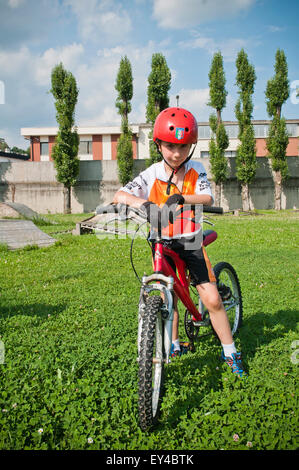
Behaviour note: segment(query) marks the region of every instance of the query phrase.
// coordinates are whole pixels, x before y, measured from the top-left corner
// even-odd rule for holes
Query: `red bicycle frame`
[[[186,266],[185,262],[181,259],[177,253],[170,249],[164,246],[162,242],[158,241],[154,247],[154,271],[164,274],[166,276],[172,276],[174,280],[174,292],[197,321],[202,321],[202,316],[195,305],[190,296],[189,289],[189,281],[186,275]],[[178,277],[165,257],[165,255],[171,258],[174,262],[176,266],[178,273]]]
[[[192,315],[196,321],[202,321],[203,319],[201,314],[190,297],[189,286],[190,282],[186,275],[186,264],[177,253],[169,248],[164,246],[162,241],[158,240],[154,247],[154,271],[165,275],[166,276],[172,276],[174,280],[174,284],[173,285],[175,293]],[[211,231],[204,231],[203,246],[206,246],[213,242],[217,237],[217,232],[210,230]],[[178,273],[178,277],[165,257],[166,255],[174,261]]]

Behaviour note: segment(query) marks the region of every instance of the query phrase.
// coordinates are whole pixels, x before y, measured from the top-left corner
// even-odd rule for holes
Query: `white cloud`
[[[179,46],[184,49],[202,49],[206,50],[209,54],[213,55],[215,52],[219,51],[222,53],[224,61],[230,62],[235,61],[238,53],[242,48],[246,48],[250,41],[240,38],[232,38],[224,40],[217,42],[214,38],[208,37],[199,36],[189,40],[183,41],[179,43]]]
[[[13,8],[17,8],[22,4],[24,3],[24,0],[8,0],[8,3],[9,7]]]
[[[179,97],[179,106],[189,110],[193,113],[198,121],[203,121],[207,120],[211,109],[207,104],[209,100],[209,88],[197,89],[186,89],[182,88],[177,94]],[[170,106],[176,106],[176,95],[170,95]]]
[[[49,92],[51,85],[51,70],[57,63],[62,62],[67,70],[71,71],[76,79],[79,90],[78,101],[76,108],[76,125],[99,125],[120,124],[120,119],[115,106],[116,95],[115,83],[121,57],[126,53],[132,65],[134,92],[130,117],[131,122],[145,122],[145,106],[147,98],[147,82],[153,52],[160,50],[158,44],[150,41],[143,47],[138,47],[134,44],[129,45],[124,49],[122,45],[116,46],[110,49],[104,48],[89,59],[86,55],[86,50],[82,44],[70,44],[63,47],[49,48],[41,53],[37,53],[24,46],[16,51],[0,51],[0,61],[1,79],[5,83],[6,102],[2,109],[0,127],[5,128],[7,123],[18,134],[21,127],[32,127],[52,126],[56,125],[53,96]]]
[[[0,50],[0,66],[1,74],[2,78],[14,76],[22,70],[27,69],[27,64],[30,59],[31,54],[28,48],[23,46],[17,51],[11,51],[5,52],[7,51]]]
[[[43,54],[35,54],[26,47],[22,47],[16,51],[0,51],[0,68],[3,77],[12,78],[16,81],[23,82],[28,79],[40,86],[49,86],[50,82],[51,71],[54,66],[61,62],[63,63],[66,69],[73,69],[77,67],[84,50],[82,44],[74,44],[59,48],[56,49],[52,48],[47,49]]]
[[[86,3],[81,0],[65,0],[65,5],[70,7],[77,18],[78,24],[79,32],[83,40],[97,42],[103,39],[103,37],[107,40],[113,42],[122,40],[132,28],[131,18],[127,12],[122,6],[121,3],[114,0],[90,0]]]
[[[217,0],[154,0],[154,17],[162,28],[177,29],[181,29],[205,23],[206,22],[216,20],[220,18],[233,16],[244,10],[248,9],[257,0],[228,0],[230,1]]]
[[[268,29],[268,31],[273,33],[285,31],[286,28],[284,27],[277,26],[273,25],[269,25],[267,29]]]
[[[57,49],[51,48],[47,50],[39,57],[32,58],[35,62],[34,77],[38,85],[48,85],[50,82],[51,71],[54,66],[61,62],[63,63],[64,67],[68,70],[72,71],[76,69],[83,55],[84,51],[82,44],[76,44],[76,43]]]

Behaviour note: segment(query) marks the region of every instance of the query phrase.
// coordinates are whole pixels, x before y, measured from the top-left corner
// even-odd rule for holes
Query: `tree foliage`
[[[269,129],[269,134],[267,140],[267,148],[272,161],[272,167],[273,171],[281,173],[282,181],[286,178],[288,174],[288,169],[286,157],[286,149],[289,142],[289,136],[287,131],[285,119],[284,118],[280,118],[276,115],[274,116]]]
[[[52,87],[50,91],[55,99],[56,118],[59,128],[56,142],[53,148],[52,155],[57,174],[57,180],[63,184],[65,189],[65,199],[64,212],[70,212],[71,208],[71,187],[75,185],[79,171],[79,162],[78,155],[79,139],[76,128],[73,129],[75,118],[75,108],[79,92],[77,86],[76,81],[72,73],[66,70],[61,62],[60,64],[54,67],[51,74],[51,83]]]
[[[127,56],[121,58],[121,59],[116,81],[115,88],[118,93],[116,101],[116,106],[120,115],[123,117],[121,118],[128,120],[128,115],[131,111],[131,100],[133,96],[133,80],[131,64]]]
[[[275,75],[268,81],[265,93],[268,113],[272,120],[269,131],[269,135],[267,141],[267,147],[272,166],[274,173],[275,197],[275,210],[281,210],[281,201],[282,183],[288,174],[288,169],[286,155],[286,151],[289,139],[284,118],[281,117],[282,104],[288,99],[290,91],[288,76],[288,69],[286,57],[283,50],[278,49],[275,58]]]
[[[130,129],[128,129],[127,132],[123,132],[118,140],[117,151],[118,173],[120,183],[123,185],[127,184],[132,178],[133,166],[133,158],[132,137],[132,133]]]
[[[116,106],[121,117],[122,121],[122,132],[117,144],[117,157],[118,173],[119,179],[122,185],[126,184],[132,179],[133,167],[132,133],[128,121],[128,116],[131,110],[131,100],[133,96],[133,78],[131,66],[129,59],[125,56],[121,60],[116,80],[115,89],[119,92],[116,101]]]
[[[275,67],[275,76],[268,81],[265,93],[266,97],[267,110],[270,117],[273,117],[276,113],[280,118],[281,114],[281,109],[284,102],[288,99],[290,91],[289,85],[288,74],[288,67],[286,58],[285,54],[283,50],[278,49],[275,57],[276,59],[274,69]]]
[[[148,79],[147,99],[148,97],[146,112],[146,120],[153,125],[158,115],[161,111],[169,106],[169,99],[168,94],[171,84],[171,73],[168,67],[165,57],[160,53],[156,53],[152,55],[151,70]],[[154,143],[152,140],[152,131],[149,136],[150,140],[149,147],[150,145],[150,157],[148,161],[149,165],[161,160],[161,156],[157,151]]]
[[[146,116],[147,122],[154,124],[156,118],[161,111],[169,106],[169,101],[168,92],[170,88],[171,82],[171,73],[168,67],[165,57],[160,53],[156,53],[152,55],[151,70],[150,74],[148,78],[148,87],[147,91],[148,101],[147,105]]]
[[[225,83],[226,83],[223,65],[223,59],[221,53],[218,52],[214,54],[209,74],[209,86],[210,100],[208,104],[216,110],[216,115],[214,114],[210,115],[209,121],[212,132],[212,137],[209,144],[210,164],[213,181],[215,182],[215,193],[216,205],[220,205],[221,201],[221,185],[227,180],[228,164],[227,159],[225,156],[225,151],[229,144],[229,140],[224,126],[221,119],[221,113],[226,104],[226,100],[227,92],[225,88]]]
[[[269,135],[267,141],[267,148],[269,152],[269,156],[272,161],[272,167],[274,171],[281,172],[282,179],[286,179],[287,173],[286,150],[288,143],[288,137],[285,121],[281,116],[281,111],[283,103],[288,99],[290,90],[289,88],[288,71],[287,63],[284,51],[278,49],[276,53],[275,76],[268,81],[265,94],[266,96],[267,110],[270,117],[272,117],[272,122],[270,126]]]
[[[219,114],[226,105],[226,100],[227,92],[225,88],[226,81],[225,76],[223,64],[223,60],[221,52],[217,52],[214,54],[209,74],[209,86],[210,100],[207,104],[217,110],[218,122],[221,118]]]
[[[227,160],[225,156],[225,150],[229,144],[229,140],[223,123],[221,122],[217,125],[216,115],[210,115],[210,126],[215,137],[212,136],[209,147],[210,158],[211,172],[213,176],[213,180],[217,186],[226,181],[228,169]]]
[[[254,67],[249,63],[247,54],[242,48],[237,57],[236,64],[237,71],[236,78],[236,83],[239,89],[238,93],[239,95],[235,108],[235,113],[239,126],[239,132],[238,136],[240,143],[237,150],[236,159],[237,170],[236,172],[237,178],[240,182],[242,187],[242,198],[243,210],[249,210],[249,184],[254,180],[257,166],[256,157],[256,144],[252,122],[251,123],[253,109],[252,96],[256,78]]]

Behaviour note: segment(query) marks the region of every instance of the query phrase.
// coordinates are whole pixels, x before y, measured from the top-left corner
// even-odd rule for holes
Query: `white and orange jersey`
[[[168,178],[163,161],[157,163],[152,165],[148,168],[140,173],[134,180],[123,187],[120,190],[141,198],[151,201],[162,207],[170,195],[177,194],[187,195],[204,194],[213,197],[210,183],[207,178],[206,170],[200,162],[190,160],[184,166],[185,173],[181,192],[175,183],[171,183],[170,191],[167,195]],[[168,228],[164,231],[163,237],[171,239],[185,237],[193,235],[199,231],[200,227],[193,223],[189,222],[184,219],[184,222],[178,220],[174,225],[170,224]]]

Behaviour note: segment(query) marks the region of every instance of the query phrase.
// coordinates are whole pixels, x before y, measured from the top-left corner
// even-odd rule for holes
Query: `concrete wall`
[[[55,176],[56,172],[52,162],[0,162],[0,202],[10,201],[24,204],[39,213],[63,213],[63,186],[57,182]],[[81,161],[78,181],[72,192],[72,213],[92,212],[98,204],[105,204],[111,202],[114,194],[120,186],[117,175],[117,161]],[[258,168],[255,181],[250,188],[250,193],[253,207],[257,209],[270,209],[274,207],[274,184],[268,158],[258,158]],[[290,177],[283,185],[282,207],[287,209],[299,206],[299,157],[289,157],[288,162]],[[229,158],[229,165],[230,169],[228,181],[224,184],[221,204],[225,210],[241,208],[241,202],[240,187],[235,176],[235,158]],[[145,166],[145,160],[134,160],[134,174],[137,175]],[[201,161],[205,167],[210,178],[209,159],[202,159]]]

